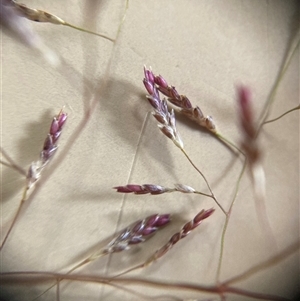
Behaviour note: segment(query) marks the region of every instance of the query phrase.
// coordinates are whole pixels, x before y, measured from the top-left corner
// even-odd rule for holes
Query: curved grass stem
[[[280,119],[286,115],[292,112],[300,109],[300,105],[297,106],[289,110],[277,117],[273,119],[268,120],[263,123],[263,125],[274,122]]]

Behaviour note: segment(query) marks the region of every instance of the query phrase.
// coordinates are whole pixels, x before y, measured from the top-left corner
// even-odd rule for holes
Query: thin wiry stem
[[[186,157],[190,163],[201,176],[204,180],[211,194],[211,196],[222,211],[225,215],[227,215],[226,211],[224,209],[221,205],[217,200],[208,182],[208,181],[204,175],[193,162],[190,158],[186,152],[182,147],[181,150]]]
[[[193,193],[197,194],[212,198],[213,198],[213,196],[209,194],[204,193],[197,191],[196,191]]]
[[[62,25],[78,30],[79,31],[80,31],[94,35],[101,37],[108,40],[112,42],[115,42],[115,39],[109,37],[103,34],[101,34],[85,29],[74,25],[66,22]]]
[[[292,50],[290,54],[285,61],[282,68],[279,73],[274,84],[266,103],[261,113],[259,120],[260,120],[259,125],[257,132],[257,136],[260,132],[262,127],[267,119],[269,115],[270,109],[274,101],[277,90],[282,79],[288,69],[289,66],[294,55],[295,54],[300,42],[300,37],[299,37],[295,47]],[[298,32],[298,36],[300,36],[300,32]]]
[[[235,189],[234,195],[232,200],[227,214],[226,213],[226,217],[224,225],[222,232],[220,248],[220,251],[218,265],[216,276],[216,280],[218,284],[219,283],[220,275],[222,266],[224,249],[225,239],[225,237],[229,221],[233,206],[237,197],[241,180],[246,168],[247,162],[247,160],[245,160],[241,171],[238,178]]]
[[[235,149],[244,156],[245,156],[245,154],[241,149],[228,139],[220,133],[218,132],[215,133],[215,134],[217,137],[228,145],[234,148]]]
[[[263,124],[263,125],[274,122],[280,119],[286,115],[292,112],[300,109],[300,105],[297,106],[289,110],[277,117],[273,119],[265,121]]]
[[[6,163],[1,160],[1,164],[8,166],[16,170],[21,174],[25,176],[26,176],[26,172],[25,169],[24,169],[14,162],[14,160],[8,155],[4,149],[0,146],[0,151],[3,156],[9,163],[9,164]]]

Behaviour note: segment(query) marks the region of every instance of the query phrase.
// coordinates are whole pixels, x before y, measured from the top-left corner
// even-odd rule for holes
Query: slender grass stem
[[[247,160],[245,160],[237,181],[236,184],[234,195],[227,214],[226,213],[226,217],[224,225],[222,232],[219,258],[217,271],[216,278],[217,283],[221,282],[220,281],[220,275],[222,266],[224,249],[225,241],[225,237],[229,221],[233,206],[237,197],[240,184],[241,180],[246,168],[247,162]]]
[[[194,168],[201,176],[204,180],[211,194],[211,196],[222,211],[225,215],[227,215],[226,211],[224,209],[221,205],[217,200],[213,193],[213,192],[205,176],[204,175],[197,167],[190,158],[186,152],[183,148],[180,148],[183,153],[190,163]]]
[[[263,125],[274,122],[280,119],[286,115],[292,112],[300,109],[300,105],[297,106],[289,110],[277,117],[273,119],[265,121],[263,124]]]
[[[286,59],[284,64],[277,77],[269,96],[266,103],[265,104],[260,116],[259,121],[260,119],[259,126],[257,132],[257,136],[260,132],[262,127],[265,123],[270,111],[270,109],[274,101],[277,90],[281,81],[287,70],[296,51],[299,46],[300,42],[300,37],[299,37],[295,47],[294,48]],[[298,32],[298,36],[300,36],[300,32]]]
[[[74,29],[87,33],[101,37],[108,40],[112,42],[115,42],[115,39],[109,37],[105,35],[94,32],[80,27],[74,25],[66,22],[62,24],[65,26],[67,26]]]
[[[204,193],[197,191],[196,191],[193,193],[197,194],[212,198],[213,198],[213,196],[209,194]]]
[[[222,133],[216,132],[215,134],[217,137],[228,145],[232,147],[244,156],[245,156],[245,154],[241,149],[228,139],[221,134]]]

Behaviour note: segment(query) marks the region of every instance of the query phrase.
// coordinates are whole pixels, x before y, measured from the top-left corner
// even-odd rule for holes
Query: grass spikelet
[[[174,105],[180,108],[180,112],[203,127],[214,133],[216,132],[216,126],[211,116],[207,116],[205,117],[201,110],[198,106],[193,107],[189,99],[184,95],[179,94],[174,86],[170,86],[167,82],[161,75],[157,76],[153,73],[151,69],[144,67],[144,71],[145,77],[143,81],[145,86],[147,90],[150,95],[158,94],[157,90],[166,96],[168,101]]]
[[[27,199],[28,191],[33,187],[40,177],[43,170],[55,153],[58,147],[57,142],[61,134],[62,129],[67,119],[67,114],[61,110],[58,115],[54,117],[50,126],[49,132],[45,140],[42,151],[40,153],[40,158],[36,161],[32,162],[28,170],[26,177],[26,185],[24,190],[23,195],[16,213],[10,226],[8,231],[4,237],[1,245],[0,250],[1,251],[5,244],[14,226],[24,204]]]
[[[174,234],[164,246],[159,249],[150,257],[143,263],[128,270],[116,276],[117,277],[128,273],[134,270],[147,267],[148,266],[166,254],[176,243],[184,238],[188,235],[190,234],[190,232],[200,225],[204,219],[208,218],[215,210],[211,208],[212,209],[205,210],[201,210],[194,218],[194,219],[185,224],[180,231]]]
[[[74,29],[98,36],[108,40],[112,42],[116,41],[115,40],[103,34],[101,34],[82,28],[69,23],[57,16],[42,10],[31,8],[25,5],[13,0],[12,2],[14,5],[19,11],[23,16],[32,21],[39,22],[45,22],[57,25],[61,25],[70,27]]]

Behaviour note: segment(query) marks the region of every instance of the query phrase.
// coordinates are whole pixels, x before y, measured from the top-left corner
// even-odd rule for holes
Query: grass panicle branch
[[[263,110],[261,112],[259,119],[260,120],[259,125],[257,129],[256,135],[258,136],[261,132],[262,127],[265,123],[270,113],[271,107],[275,100],[275,96],[280,84],[290,65],[295,54],[297,54],[297,49],[299,48],[300,42],[300,34],[299,25],[295,37],[290,45],[279,72],[274,83],[267,100],[265,103]]]
[[[184,95],[179,94],[174,86],[170,86],[167,82],[161,75],[157,76],[153,73],[151,69],[144,67],[144,71],[145,77],[143,81],[146,88],[149,94],[152,95],[157,93],[157,90],[166,96],[168,101],[177,107],[179,107],[182,114],[183,114],[203,127],[216,134],[216,126],[212,117],[207,115],[205,118],[201,110],[198,106],[193,107],[189,99]]]
[[[154,109],[153,115],[159,123],[159,127],[162,132],[169,138],[173,141],[176,146],[180,148],[180,149],[192,165],[202,177],[205,181],[207,185],[212,197],[223,212],[226,215],[225,211],[221,205],[216,199],[206,178],[203,173],[199,170],[190,158],[184,149],[183,143],[176,128],[175,121],[175,116],[173,108],[169,114],[167,103],[165,99],[161,100],[160,98],[158,89],[155,82],[155,76],[152,71],[144,67],[144,73],[145,77],[143,81],[144,85],[146,89],[150,95],[147,96],[149,102]],[[158,77],[161,84],[166,86],[166,84],[162,77]]]
[[[67,114],[61,110],[58,115],[54,117],[50,126],[49,132],[44,142],[43,148],[41,152],[40,151],[40,156],[39,160],[32,162],[28,170],[26,177],[26,184],[21,201],[20,202],[19,206],[6,235],[5,235],[1,245],[0,250],[1,251],[5,244],[13,228],[20,213],[24,203],[27,199],[28,192],[35,184],[40,177],[41,173],[44,168],[49,162],[55,153],[58,147],[57,142],[61,134],[62,129],[67,119]]]
[[[164,246],[159,249],[150,257],[143,263],[123,272],[116,276],[117,277],[128,273],[134,270],[147,267],[148,266],[153,263],[157,260],[165,255],[176,243],[184,238],[188,235],[190,234],[190,232],[200,225],[204,219],[208,218],[215,210],[211,208],[212,209],[205,210],[201,210],[194,218],[194,219],[190,221],[183,226],[180,231],[174,234]]]
[[[242,150],[238,147],[232,142],[218,132],[214,121],[212,117],[208,116],[204,117],[204,115],[201,110],[198,106],[193,107],[189,99],[184,95],[180,95],[177,91],[175,87],[167,84],[167,82],[161,75],[157,76],[153,73],[151,69],[144,68],[144,76],[143,82],[146,89],[150,95],[154,98],[159,99],[159,92],[166,96],[168,101],[177,107],[179,107],[182,114],[186,116],[190,119],[208,130],[225,143],[232,149],[234,149],[243,154]],[[156,103],[149,100],[150,104],[156,109]],[[153,115],[157,118],[160,116]]]
[[[263,125],[271,123],[276,121],[280,119],[288,114],[292,112],[300,109],[300,105],[297,106],[285,112],[279,116],[273,119],[271,119],[264,121]]]
[[[57,25],[61,25],[70,27],[74,29],[98,36],[108,40],[112,42],[116,41],[115,40],[103,34],[101,34],[82,28],[69,23],[57,16],[42,10],[36,9],[31,8],[14,0],[11,0],[12,4],[17,8],[20,14],[21,15],[32,21],[41,22],[45,22]]]

